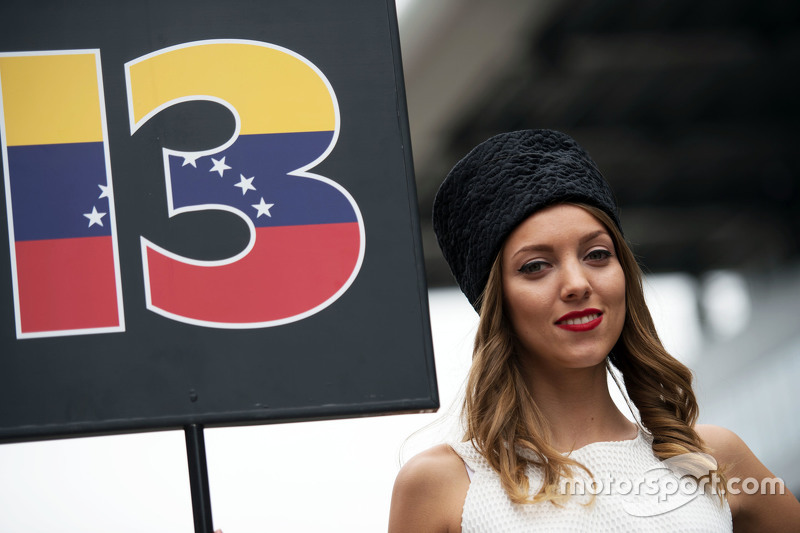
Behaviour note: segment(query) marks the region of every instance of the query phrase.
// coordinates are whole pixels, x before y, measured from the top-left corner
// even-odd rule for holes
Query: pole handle
[[[213,527],[208,474],[203,429],[203,425],[191,424],[184,427],[185,434],[194,521],[195,533],[213,533]]]

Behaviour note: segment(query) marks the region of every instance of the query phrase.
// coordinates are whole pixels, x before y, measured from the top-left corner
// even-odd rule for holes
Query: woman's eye
[[[613,255],[610,251],[603,249],[597,249],[592,251],[587,254],[586,259],[593,261],[604,260],[609,258]]]
[[[541,272],[547,265],[547,263],[540,261],[532,261],[525,264],[519,268],[519,272],[528,274],[529,273],[534,273]]]

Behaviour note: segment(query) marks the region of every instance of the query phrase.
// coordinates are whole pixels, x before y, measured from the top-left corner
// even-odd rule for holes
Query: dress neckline
[[[616,448],[623,447],[631,447],[637,444],[645,435],[640,425],[637,425],[637,431],[635,436],[629,439],[616,440],[600,441],[591,442],[567,452],[561,452],[562,455],[569,456],[596,448],[609,447]]]

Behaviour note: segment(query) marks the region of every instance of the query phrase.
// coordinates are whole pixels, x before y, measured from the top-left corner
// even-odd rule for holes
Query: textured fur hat
[[[514,228],[536,211],[554,204],[571,201],[585,203],[603,209],[620,228],[615,199],[609,186],[588,154],[569,135],[551,130],[523,130],[497,135],[478,145],[453,167],[438,191],[433,205],[433,225],[442,251],[461,289],[476,310],[480,310],[479,299],[486,284],[491,267],[505,240]]]

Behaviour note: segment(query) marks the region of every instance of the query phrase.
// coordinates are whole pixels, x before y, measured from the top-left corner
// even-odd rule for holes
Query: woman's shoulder
[[[408,461],[401,469],[396,479],[395,486],[403,488],[407,486],[416,491],[422,490],[433,493],[444,491],[449,487],[464,482],[468,485],[469,481],[463,461],[450,445],[440,444],[418,454]]]
[[[743,440],[733,431],[724,427],[708,424],[696,424],[695,431],[708,448],[710,453],[720,466],[724,468],[728,477],[739,475],[769,474],[769,471],[765,468]]]
[[[452,466],[461,460],[450,444],[442,443],[427,449],[419,453],[410,459],[404,466],[415,468],[420,465],[425,466],[431,466],[440,468],[445,467]]]
[[[724,427],[707,424],[699,424],[695,426],[695,430],[717,463],[723,470],[728,478],[759,474],[764,475],[769,473],[759,461],[743,440],[734,432]]]
[[[463,462],[451,447],[445,444],[441,444],[420,453],[408,461],[400,470],[395,481],[390,512],[390,532],[420,531],[443,532],[459,531],[461,514],[466,493],[469,487],[469,479]]]
[[[697,433],[708,446],[731,451],[746,446],[740,437],[734,432],[724,427],[710,424],[697,424],[694,428]]]
[[[723,427],[712,425],[696,425],[695,430],[709,449],[711,454],[723,470],[728,480],[728,499],[736,528],[743,531],[751,530],[756,531],[772,530],[789,531],[788,524],[795,528],[800,521],[800,503],[775,475],[760,461],[747,445],[735,432]]]

